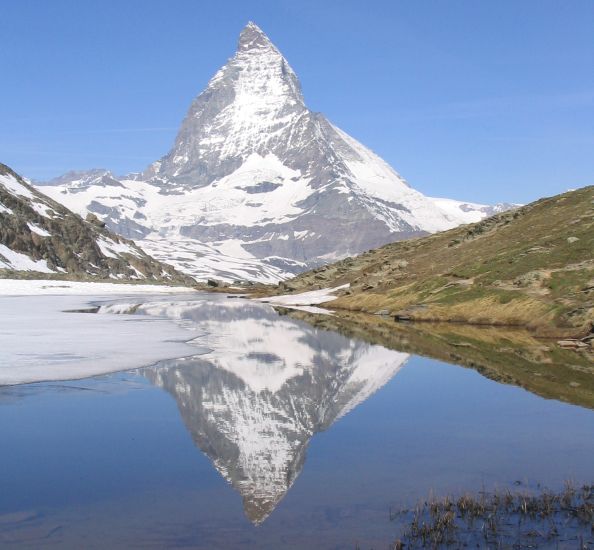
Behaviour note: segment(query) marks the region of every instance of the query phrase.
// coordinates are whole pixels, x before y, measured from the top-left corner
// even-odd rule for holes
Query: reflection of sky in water
[[[184,315],[219,333],[208,336],[221,352],[189,361],[175,361],[136,373],[122,373],[89,380],[0,389],[0,430],[3,450],[0,456],[0,543],[8,545],[11,540],[50,541],[77,546],[85,536],[111,546],[153,542],[161,546],[185,545],[204,548],[255,547],[354,547],[354,541],[387,544],[396,529],[387,519],[389,506],[407,505],[432,490],[438,494],[511,485],[517,480],[537,481],[557,487],[567,479],[591,482],[594,447],[594,412],[533,395],[521,389],[493,382],[472,371],[413,356],[400,371],[404,355],[325,332],[261,311],[223,308],[216,314],[206,308]],[[268,387],[244,372],[253,360],[256,370],[261,361],[274,368],[287,362],[292,374]],[[277,341],[305,346],[297,357]],[[252,325],[247,340],[235,334],[244,322]],[[251,516],[269,516],[256,528],[245,516]],[[239,424],[254,419],[249,435],[239,430]],[[368,367],[376,358],[378,367],[375,381]],[[272,497],[262,489],[281,482]],[[242,364],[242,353],[238,341],[249,358]],[[290,340],[280,338],[283,331],[290,331]],[[279,470],[269,468],[276,459]]]

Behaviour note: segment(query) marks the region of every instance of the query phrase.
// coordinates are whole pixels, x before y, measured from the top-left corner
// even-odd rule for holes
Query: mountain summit
[[[292,273],[394,241],[445,229],[466,221],[469,209],[458,209],[454,200],[447,203],[447,209],[410,187],[387,163],[319,114],[307,109],[297,76],[285,58],[256,24],[250,22],[241,32],[236,52],[192,102],[170,152],[142,172],[116,181],[110,172],[59,178],[43,190],[83,214],[93,212],[113,230],[134,239],[151,254],[201,279],[212,275],[224,279],[278,280]]]
[[[256,49],[271,48],[278,51],[262,30],[253,22],[249,21],[240,34],[237,49],[238,51],[243,50]]]
[[[182,184],[192,188],[203,187],[237,170],[251,154],[267,155],[273,151],[279,159],[300,143],[290,136],[291,128],[301,132],[299,119],[307,112],[297,77],[285,59],[262,31],[254,23],[249,23],[241,33],[236,53],[224,67],[220,69],[210,81],[207,87],[192,103],[171,151],[159,161],[155,163],[143,174],[143,178],[162,183]]]

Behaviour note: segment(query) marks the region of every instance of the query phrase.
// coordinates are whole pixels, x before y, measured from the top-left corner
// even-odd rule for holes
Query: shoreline
[[[346,336],[400,351],[433,359],[475,370],[485,377],[501,383],[515,385],[542,397],[566,402],[592,409],[594,408],[594,358],[590,352],[578,352],[558,346],[557,340],[537,337],[530,331],[516,327],[481,326],[456,323],[398,323],[387,317],[365,313],[340,310],[334,310],[331,315],[321,315],[305,311],[274,306],[279,313],[306,322],[319,329],[337,332]]]
[[[351,314],[370,315],[392,320],[396,323],[425,324],[449,324],[482,327],[509,328],[530,331],[535,338],[547,340],[566,340],[583,341],[590,350],[585,347],[582,349],[594,352],[594,325],[591,330],[585,329],[577,333],[574,327],[558,327],[551,323],[539,324],[531,324],[519,321],[511,317],[507,320],[491,320],[468,317],[463,317],[458,314],[447,315],[447,308],[439,315],[430,315],[431,310],[427,311],[428,315],[424,316],[406,309],[395,312],[388,309],[383,309],[381,304],[372,312],[359,307],[345,307],[341,300],[344,296],[337,296],[332,293],[344,289],[347,285],[331,288],[322,288],[317,290],[291,294],[271,294],[275,290],[271,287],[264,289],[246,290],[245,293],[252,299],[267,302],[274,306],[282,307],[286,305],[301,306],[305,307],[312,306],[323,309],[332,314],[344,316]],[[315,294],[326,298],[313,302],[309,300],[310,296]]]
[[[327,290],[315,291],[316,305],[311,307],[311,294],[305,301],[296,294],[286,296],[284,304],[270,296],[256,298],[255,293],[229,294],[228,298],[241,298],[267,304],[281,315],[291,316],[320,329],[333,331],[388,348],[428,357],[474,369],[488,378],[522,387],[540,396],[565,401],[594,409],[594,358],[590,347],[577,350],[560,347],[557,338],[537,334],[521,326],[435,321],[395,321],[393,316],[372,314],[332,307],[334,296]],[[134,285],[107,283],[68,282],[62,285],[55,281],[40,280],[24,282],[26,288],[22,289],[22,281],[0,280],[0,298],[28,297],[35,302],[35,297],[67,296],[74,300],[78,295],[80,303],[111,296],[115,299],[128,295],[150,295],[187,294],[189,300],[210,293],[184,287],[170,287],[159,285]],[[210,294],[221,297],[221,289]],[[174,319],[163,319],[164,322],[175,324]]]

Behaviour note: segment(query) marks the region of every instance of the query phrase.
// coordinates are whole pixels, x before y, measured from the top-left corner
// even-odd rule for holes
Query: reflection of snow
[[[273,510],[291,486],[302,468],[306,449],[313,434],[328,427],[337,419],[345,415],[391,379],[407,360],[408,355],[354,340],[276,315],[270,307],[262,304],[237,300],[203,302],[200,308],[188,303],[164,303],[141,306],[141,311],[156,315],[173,316],[186,322],[190,319],[206,334],[197,340],[213,350],[196,360],[168,362],[167,366],[150,369],[147,373],[148,378],[174,395],[186,424],[198,446],[207,454],[221,473],[243,497],[246,514],[255,523],[261,523]]]
[[[207,307],[214,314],[213,318],[193,319],[193,326],[200,329],[201,333],[196,342],[212,350],[208,355],[208,359],[218,367],[233,373],[240,378],[256,392],[266,389],[275,392],[289,379],[302,373],[304,368],[308,367],[313,359],[313,350],[302,340],[303,330],[294,322],[277,316],[273,313],[272,318],[262,318],[263,313],[270,313],[270,308],[264,305],[253,306],[245,302],[205,301],[200,304],[193,302],[169,302],[144,304],[140,306],[134,302],[109,305],[101,308],[100,313],[125,313],[132,310],[153,316],[166,317],[179,320],[186,327],[189,323],[188,319],[195,310]],[[261,317],[252,318],[241,316],[244,309]],[[217,319],[217,315],[224,313],[231,314],[231,318]]]
[[[313,359],[313,350],[301,339],[302,333],[295,324],[284,320],[267,320],[241,319],[226,323],[208,322],[205,327],[208,333],[206,346],[214,349],[208,358],[218,367],[233,373],[243,380],[253,391],[258,392],[267,389],[273,392],[278,391],[287,380],[303,373],[304,368],[309,368]]]
[[[325,429],[384,385],[405,363],[407,355],[324,331],[279,315],[268,305],[253,301],[198,295],[196,299],[151,295],[148,301],[130,296],[99,306],[99,314],[71,313],[62,311],[89,307],[89,297],[61,296],[0,296],[0,384],[76,378],[147,365],[166,358],[195,355],[186,359],[172,359],[145,371],[148,378],[174,395],[186,424],[198,446],[209,456],[218,470],[242,495],[247,516],[255,523],[260,523],[273,511],[301,471],[309,441],[314,433]],[[50,292],[71,291],[56,287],[75,283],[46,281]],[[181,343],[192,337],[192,345]]]

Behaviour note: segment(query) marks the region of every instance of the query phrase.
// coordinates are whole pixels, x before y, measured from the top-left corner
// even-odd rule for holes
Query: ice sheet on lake
[[[182,326],[165,319],[145,316],[99,315],[64,311],[88,308],[92,296],[0,296],[0,385],[6,385],[44,381],[84,378],[101,374],[151,365],[160,360],[196,355],[205,351],[190,341],[199,335],[196,327]]]
[[[0,279],[0,295],[18,296],[31,295],[82,295],[91,296],[123,294],[191,293],[197,293],[193,288],[158,285],[145,285],[113,283],[84,282],[52,280],[34,280]]]

